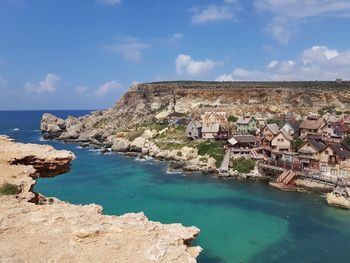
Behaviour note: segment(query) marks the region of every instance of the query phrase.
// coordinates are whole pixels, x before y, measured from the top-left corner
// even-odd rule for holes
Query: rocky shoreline
[[[0,178],[0,187],[6,184],[17,187],[16,193],[0,195],[0,261],[13,262],[124,262],[196,262],[196,258],[201,251],[201,247],[191,247],[190,243],[199,233],[199,229],[195,227],[185,227],[180,224],[164,225],[160,223],[150,221],[141,213],[132,213],[121,216],[108,216],[102,214],[102,207],[97,205],[74,205],[63,202],[55,198],[47,198],[34,192],[33,188],[38,177],[53,176],[69,171],[70,163],[75,157],[70,151],[57,151],[52,146],[18,143],[5,136],[0,136],[0,167],[2,172]]]

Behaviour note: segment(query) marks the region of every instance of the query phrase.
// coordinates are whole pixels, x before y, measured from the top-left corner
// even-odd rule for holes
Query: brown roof
[[[323,141],[315,139],[316,138],[308,138],[307,142],[306,140],[305,143],[298,149],[301,149],[305,144],[309,143],[311,147],[312,147],[319,152],[320,152],[326,148],[327,147],[325,143]]]
[[[324,119],[323,118],[319,118],[317,119],[307,119],[303,121],[300,125],[300,129],[306,129],[317,130],[321,128],[322,128],[322,124],[324,123]]]
[[[335,154],[343,158],[350,158],[350,150],[345,147],[341,144],[329,144],[328,146],[332,149]]]
[[[279,133],[282,133],[285,138],[290,141],[293,141],[293,137],[287,132],[284,130],[283,130]]]
[[[257,138],[255,136],[251,135],[235,135],[231,137],[234,138],[237,142],[242,143],[255,143],[257,142]]]
[[[266,124],[266,128],[267,126],[269,130],[274,134],[278,134],[279,130],[279,126],[275,123],[270,123],[272,124]]]

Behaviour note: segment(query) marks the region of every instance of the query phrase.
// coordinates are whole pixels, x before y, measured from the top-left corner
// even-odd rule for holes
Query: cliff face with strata
[[[102,208],[97,205],[74,205],[62,202],[54,198],[46,198],[32,192],[36,177],[43,176],[54,176],[67,171],[71,162],[75,157],[71,152],[55,150],[52,146],[17,143],[6,137],[0,136],[0,186],[7,183],[18,186],[19,191],[16,195],[0,195],[0,262],[196,262],[195,259],[201,250],[200,247],[191,247],[190,242],[199,233],[199,229],[195,227],[185,227],[179,224],[164,225],[160,223],[149,221],[142,213],[136,214],[132,213],[121,216],[108,216],[102,214]]]
[[[180,113],[202,113],[208,110],[226,111],[231,114],[239,115],[243,114],[270,113],[282,113],[290,111],[300,114],[316,113],[321,108],[328,105],[333,105],[339,110],[350,110],[350,82],[345,82],[341,84],[330,82],[232,82],[225,83],[212,82],[165,82],[161,83],[141,84],[131,87],[129,90],[112,109],[105,112],[100,125],[103,126],[103,119],[112,121],[117,126],[129,125],[130,126],[143,120],[155,116],[164,116],[173,111]]]
[[[110,135],[139,125],[151,119],[164,117],[174,114],[198,115],[208,111],[225,111],[229,114],[238,115],[251,115],[282,114],[290,111],[301,115],[305,115],[311,112],[315,113],[323,107],[332,105],[339,111],[350,111],[350,82],[337,83],[332,82],[204,82],[185,82],[164,82],[133,85],[116,104],[113,108],[105,111],[99,111],[77,119],[70,116],[63,125],[61,120],[55,127],[42,125],[42,130],[48,133],[50,138],[59,138],[65,140],[74,139],[94,141],[104,141]],[[52,124],[52,120],[45,121]]]

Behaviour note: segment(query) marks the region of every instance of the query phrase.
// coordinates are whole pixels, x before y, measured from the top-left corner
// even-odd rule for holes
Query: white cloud
[[[97,3],[101,4],[112,5],[118,4],[121,3],[121,0],[97,0]]]
[[[237,0],[226,0],[222,3],[224,4],[216,5],[214,4],[206,6],[196,6],[190,9],[193,13],[192,19],[192,23],[197,24],[201,24],[209,22],[213,22],[223,20],[233,20],[235,17],[235,12],[239,9]]]
[[[255,0],[255,5],[258,11],[271,13],[273,17],[267,27],[267,29],[277,41],[283,44],[287,44],[290,38],[299,27],[298,25],[307,21],[311,18],[318,17],[346,17],[350,15],[350,1],[338,0]]]
[[[75,88],[75,92],[81,95],[86,94],[88,90],[87,86],[78,86]]]
[[[143,59],[142,58],[142,51],[150,47],[149,46],[149,45],[145,43],[140,41],[136,38],[128,36],[119,36],[115,38],[118,42],[117,44],[109,46],[108,49],[112,51],[120,54],[127,60],[133,62],[138,62]]]
[[[315,46],[304,50],[300,56],[300,57],[293,60],[282,61],[274,60],[269,63],[264,71],[243,69],[239,68],[234,70],[232,73],[220,75],[217,79],[219,81],[250,80],[266,80],[275,81],[282,80],[280,81],[297,80],[334,80],[338,78],[346,79],[350,79],[350,51],[338,52],[340,51],[323,46]]]
[[[93,96],[97,96],[97,97],[106,95],[112,92],[120,90],[122,87],[123,86],[119,83],[115,81],[111,81],[102,85],[97,89],[92,91],[91,95]]]
[[[57,90],[57,86],[60,79],[60,77],[52,73],[48,73],[45,79],[36,84],[33,84],[29,82],[25,85],[25,89],[29,92],[39,93],[48,92],[53,92]]]
[[[196,61],[191,58],[191,56],[184,54],[180,54],[176,59],[175,63],[176,69],[177,74],[187,74],[191,76],[197,76],[208,72],[212,70],[218,65],[222,64],[223,63],[217,61],[213,61],[208,59],[201,61]]]

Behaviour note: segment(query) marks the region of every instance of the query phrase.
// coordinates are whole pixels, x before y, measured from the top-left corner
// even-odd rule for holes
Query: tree
[[[298,138],[293,139],[292,144],[293,150],[296,151],[299,149],[304,142],[300,137],[296,137]]]
[[[233,122],[231,123],[236,123],[238,119],[239,118],[233,115],[231,115],[228,117],[228,121]]]

